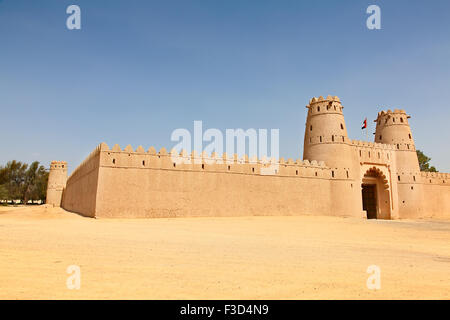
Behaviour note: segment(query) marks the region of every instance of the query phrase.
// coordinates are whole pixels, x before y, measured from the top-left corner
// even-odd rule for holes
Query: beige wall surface
[[[329,196],[331,189],[330,170],[324,166],[300,165],[286,163],[279,166],[277,175],[261,175],[258,163],[207,164],[204,159],[198,164],[174,164],[170,155],[151,155],[147,153],[135,153],[104,151],[101,157],[100,176],[96,217],[158,217],[276,215],[325,214],[333,214]]]
[[[98,178],[100,154],[98,146],[90,155],[72,174],[67,181],[62,200],[62,207],[68,211],[75,212],[88,217],[95,217],[97,192]]]

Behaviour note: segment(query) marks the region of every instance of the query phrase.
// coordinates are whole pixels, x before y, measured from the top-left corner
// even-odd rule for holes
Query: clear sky
[[[232,0],[85,1],[73,0],[0,0],[0,134],[1,138],[0,165],[14,159],[29,162],[37,160],[48,166],[50,160],[67,160],[72,171],[99,143],[139,146],[170,149],[175,143],[170,141],[171,132],[178,127],[193,130],[193,120],[202,120],[204,128],[280,129],[280,156],[298,158],[302,155],[306,105],[312,96],[336,95],[341,98],[350,138],[364,139],[360,125],[366,116],[373,129],[378,110],[404,108],[412,117],[410,121],[417,147],[425,152],[440,171],[450,172],[450,46],[450,0],[421,1],[403,0],[388,1],[372,0],[368,1]],[[68,30],[66,8],[73,3],[81,7],[81,30]],[[366,9],[372,3],[381,7],[381,30],[368,30]]]

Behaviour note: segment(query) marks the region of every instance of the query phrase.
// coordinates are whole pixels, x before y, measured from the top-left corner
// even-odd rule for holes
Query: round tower
[[[419,172],[420,170],[414,142],[408,120],[411,117],[403,110],[396,109],[392,112],[391,110],[379,112],[376,120],[376,125],[375,142],[387,144],[393,144],[396,150],[396,163],[397,171],[402,172]]]
[[[308,106],[308,112],[304,139],[304,147],[303,160],[311,160],[324,161],[328,167],[345,169],[343,168],[354,169],[358,159],[354,157],[351,142],[348,137],[342,106],[339,98],[328,96],[325,100],[322,96],[318,98],[312,98]]]
[[[67,180],[67,162],[63,161],[52,161],[50,165],[50,169],[49,173],[47,189],[46,203],[55,206],[60,206],[62,198],[63,190],[65,188]]]

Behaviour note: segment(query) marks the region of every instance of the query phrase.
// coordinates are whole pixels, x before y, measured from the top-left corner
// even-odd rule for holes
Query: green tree
[[[432,172],[438,172],[434,166],[430,166],[429,162],[431,161],[431,158],[425,155],[422,151],[418,150],[417,149],[417,153],[419,164],[419,166],[421,171]]]
[[[36,161],[29,165],[15,160],[11,160],[3,167],[0,166],[0,199],[13,200],[20,200],[26,204],[29,200],[41,200],[45,201],[48,176],[48,173],[43,166]]]

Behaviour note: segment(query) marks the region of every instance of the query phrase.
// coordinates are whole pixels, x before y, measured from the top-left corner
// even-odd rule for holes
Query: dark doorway
[[[367,213],[367,218],[370,219],[376,219],[377,217],[377,208],[376,189],[376,185],[372,184],[363,184],[362,187],[362,192],[363,208]]]

